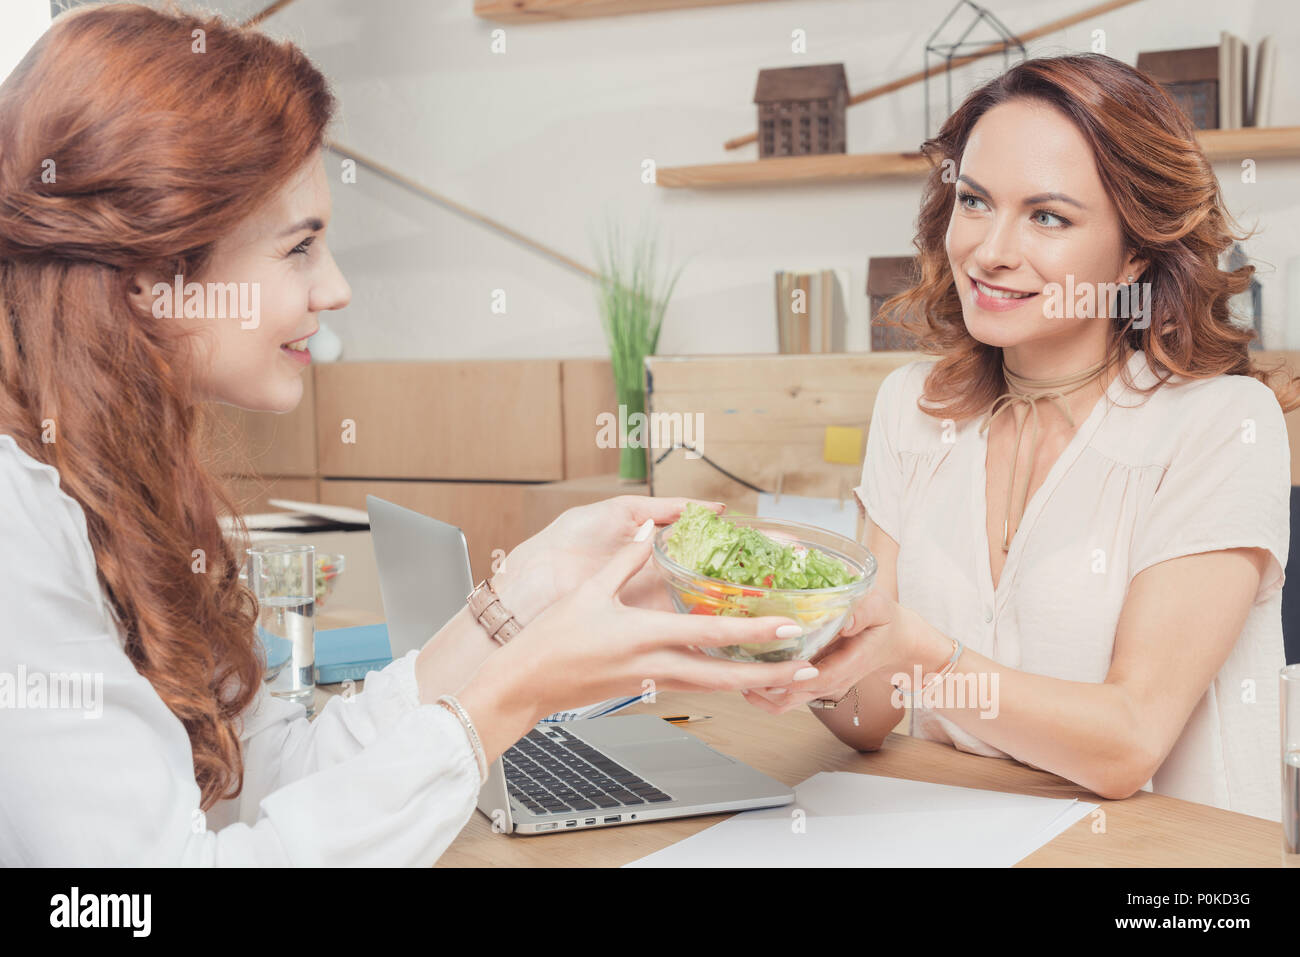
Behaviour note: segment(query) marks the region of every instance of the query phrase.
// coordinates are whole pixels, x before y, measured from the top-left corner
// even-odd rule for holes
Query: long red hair
[[[175,323],[132,307],[129,294],[136,271],[200,277],[216,242],[263,204],[318,152],[335,104],[325,79],[298,48],[212,17],[126,4],[83,7],[59,17],[0,88],[0,425],[29,455],[58,469],[61,486],[83,509],[101,584],[121,622],[127,656],[188,730],[203,810],[243,789],[239,718],[262,684],[263,658],[254,634],[257,602],[238,578],[246,532],[234,504],[206,466],[207,408],[195,400],[194,345]],[[223,535],[219,516],[235,515],[235,545]]]
[[[1006,388],[1000,349],[977,341],[965,328],[960,298],[945,247],[945,236],[955,204],[956,173],[975,122],[993,106],[1024,97],[1051,105],[1074,123],[1091,146],[1103,186],[1118,210],[1125,244],[1150,262],[1140,281],[1151,283],[1150,325],[1134,329],[1134,316],[1111,322],[1106,357],[1117,362],[1127,346],[1144,351],[1160,382],[1143,392],[1153,391],[1171,374],[1197,378],[1226,374],[1249,375],[1271,386],[1285,413],[1300,406],[1300,380],[1283,372],[1285,362],[1264,370],[1253,365],[1247,350],[1256,333],[1229,322],[1228,297],[1248,289],[1255,266],[1222,271],[1217,261],[1234,239],[1245,239],[1224,204],[1215,173],[1200,147],[1190,120],[1159,84],[1140,71],[1106,55],[1089,53],[1024,60],[974,91],[921,148],[933,167],[925,184],[914,242],[920,267],[914,286],[884,302],[876,322],[909,331],[920,350],[940,357],[929,374],[917,408],[935,417],[962,420],[985,411]],[[1124,384],[1134,386],[1124,367]]]

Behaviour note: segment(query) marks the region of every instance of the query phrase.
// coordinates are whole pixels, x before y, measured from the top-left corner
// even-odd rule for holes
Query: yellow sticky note
[[[824,461],[831,463],[857,465],[862,462],[864,434],[862,429],[855,427],[846,427],[828,426],[825,431],[824,450]]]

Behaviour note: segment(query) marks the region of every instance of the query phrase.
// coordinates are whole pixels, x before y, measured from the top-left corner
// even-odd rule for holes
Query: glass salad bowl
[[[855,603],[872,587],[878,563],[866,547],[839,534],[813,526],[783,520],[723,514],[721,519],[756,530],[779,543],[818,550],[841,562],[860,578],[844,585],[817,589],[789,589],[734,584],[694,572],[670,558],[664,547],[674,527],[670,525],[655,534],[653,561],[666,582],[674,607],[681,613],[752,617],[785,616],[802,625],[802,636],[760,643],[700,648],[710,656],[745,662],[767,662],[810,658],[834,641]]]
[[[341,554],[326,554],[317,554],[315,569],[315,603],[317,611],[321,610],[332,593],[337,579],[345,569],[345,557]]]

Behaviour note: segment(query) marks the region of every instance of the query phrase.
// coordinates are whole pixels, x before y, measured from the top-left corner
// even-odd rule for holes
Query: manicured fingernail
[[[779,626],[776,630],[776,636],[783,639],[800,637],[803,633],[803,627],[793,624]]]
[[[775,688],[770,688],[766,689],[769,693],[778,694],[782,694],[786,693],[786,689],[777,687]]]
[[[847,619],[843,627],[842,631],[849,631],[853,628],[855,621],[854,615],[850,615]]]
[[[817,668],[810,666],[798,670],[791,679],[797,681],[806,680],[817,676],[819,672]]]
[[[647,519],[639,529],[635,536],[634,541],[638,543],[643,542],[648,539],[651,534],[655,524],[653,519]]]

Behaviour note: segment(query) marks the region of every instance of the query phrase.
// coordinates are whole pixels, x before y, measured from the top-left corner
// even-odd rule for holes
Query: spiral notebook
[[[609,715],[613,714],[642,700],[641,694],[632,697],[622,698],[614,698],[574,710],[557,712],[541,720],[545,722],[553,723],[576,720],[581,720]]]

